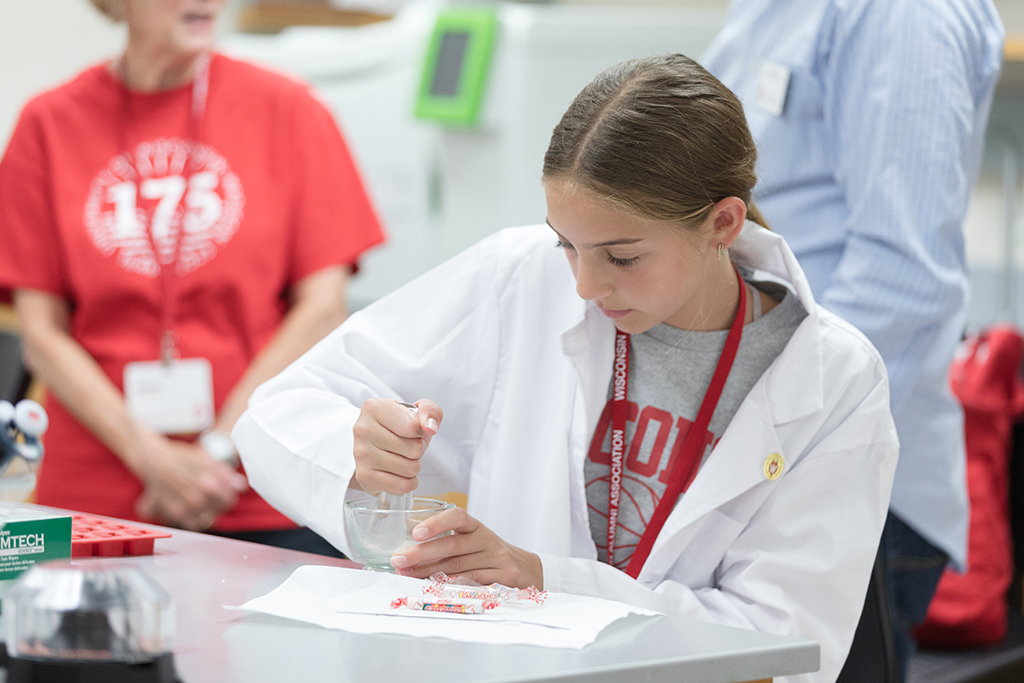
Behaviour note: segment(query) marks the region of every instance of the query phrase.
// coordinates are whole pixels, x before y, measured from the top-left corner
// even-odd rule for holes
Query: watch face
[[[224,462],[232,461],[236,458],[237,454],[236,450],[230,438],[223,433],[210,431],[203,434],[200,438],[200,444],[208,453],[213,459]]]

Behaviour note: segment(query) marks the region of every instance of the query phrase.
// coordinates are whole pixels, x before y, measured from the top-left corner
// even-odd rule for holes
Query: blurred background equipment
[[[313,84],[338,117],[389,232],[389,243],[366,256],[349,292],[354,308],[371,302],[494,231],[504,227],[543,222],[546,213],[540,179],[542,159],[553,127],[579,90],[599,71],[623,60],[671,51],[698,57],[717,32],[724,16],[723,8],[651,6],[605,6],[503,2],[485,5],[451,4],[420,0],[404,4],[392,19],[358,27],[290,26],[274,35],[228,34],[220,47],[229,54],[296,75]]]
[[[15,405],[6,400],[0,400],[0,444],[2,448],[0,455],[0,476],[4,475],[15,457],[19,457],[33,465],[37,465],[41,462],[44,451],[42,437],[49,424],[47,413],[40,404],[30,399],[23,399]]]

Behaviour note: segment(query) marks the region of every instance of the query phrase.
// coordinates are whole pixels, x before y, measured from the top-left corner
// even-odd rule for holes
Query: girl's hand
[[[543,590],[543,570],[541,561],[537,555],[508,544],[462,509],[454,508],[437,514],[417,525],[413,531],[414,539],[432,539],[403,549],[392,557],[391,562],[400,575],[426,579],[438,571],[448,575],[465,577],[483,585],[498,583],[509,587],[524,588],[532,586]],[[451,531],[453,535],[435,537]]]
[[[144,492],[136,502],[136,511],[141,517],[156,520],[164,524],[194,531],[205,531],[213,524],[217,516],[233,507],[241,493],[247,489],[247,483],[244,476],[226,464],[214,460],[197,444],[169,439],[161,435],[152,435],[144,440],[146,469],[138,474],[144,485]]]
[[[381,491],[396,494],[410,493],[417,488],[420,460],[443,417],[443,411],[432,401],[422,399],[416,403],[418,413],[391,399],[374,398],[364,402],[359,416],[353,427],[354,455],[356,466],[355,480],[359,488],[372,495],[376,495]]]

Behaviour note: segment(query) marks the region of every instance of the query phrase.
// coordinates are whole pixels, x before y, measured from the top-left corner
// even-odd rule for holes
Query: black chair
[[[920,650],[910,658],[907,677],[908,683],[1019,683],[1024,680],[1024,615],[1021,610],[1024,587],[1021,580],[1024,569],[1024,419],[1014,425],[1010,463],[1010,516],[1015,566],[1015,577],[1007,598],[1010,604],[1007,634],[1001,643],[986,647],[961,650]]]
[[[1019,683],[1024,680],[1024,615],[1019,610],[1011,608],[1007,634],[1002,643],[988,647],[966,650],[920,650],[910,659],[907,678],[908,683]]]
[[[862,613],[847,660],[836,683],[898,683],[899,679],[897,668],[894,643],[882,557],[880,551],[876,557]]]

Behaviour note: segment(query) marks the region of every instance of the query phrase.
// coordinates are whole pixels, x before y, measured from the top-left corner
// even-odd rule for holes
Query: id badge
[[[784,112],[791,76],[791,69],[783,64],[770,61],[765,61],[760,64],[755,101],[756,106],[762,111],[779,118]]]
[[[129,413],[155,431],[166,434],[188,434],[200,432],[211,427],[214,421],[212,369],[209,361],[204,358],[178,359],[169,365],[159,361],[142,361],[127,363],[124,370],[124,393]]]

